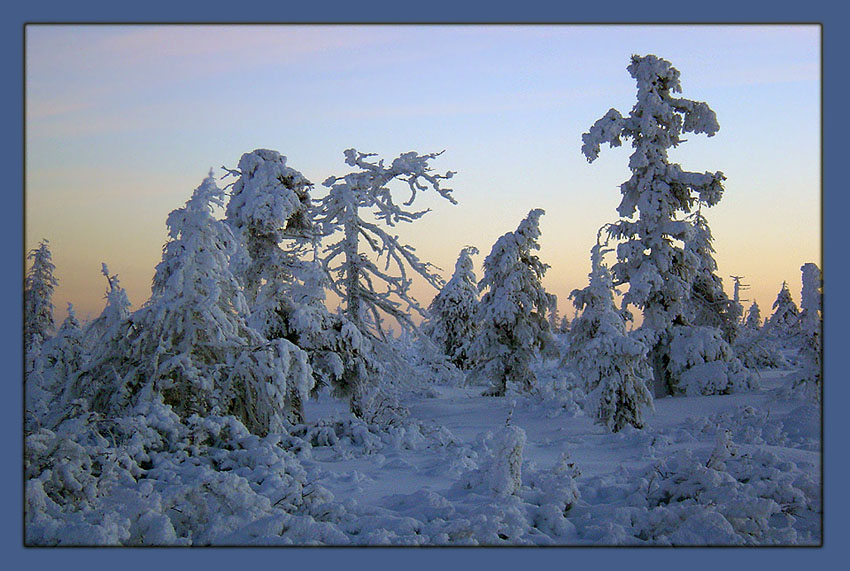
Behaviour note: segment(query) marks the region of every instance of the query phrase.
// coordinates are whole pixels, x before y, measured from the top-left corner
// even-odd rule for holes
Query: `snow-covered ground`
[[[451,529],[453,517],[470,527],[488,533],[495,529],[496,543],[582,544],[644,543],[715,544],[760,543],[819,543],[820,533],[820,428],[819,407],[776,396],[789,371],[762,371],[759,390],[741,394],[694,397],[673,397],[657,400],[643,430],[628,428],[613,434],[596,424],[572,402],[542,402],[519,396],[499,398],[481,396],[481,387],[433,387],[404,399],[411,416],[391,435],[358,441],[341,430],[335,446],[312,446],[309,459],[301,458],[305,468],[338,499],[348,499],[386,528],[383,536],[372,534],[367,542],[409,543],[454,542],[449,532],[426,537],[428,530]],[[522,450],[522,487],[514,494],[501,493],[485,484],[458,486],[485,468],[487,454],[498,456],[498,443],[508,421],[511,426],[520,428],[526,437]],[[558,473],[565,487],[571,478],[580,497],[564,514],[549,514],[546,507],[549,497],[523,498],[546,474]],[[745,462],[755,482],[728,477],[729,469],[706,469],[727,430],[730,453],[727,464]],[[306,404],[307,418],[342,422],[349,417],[346,404],[326,396]],[[668,495],[683,483],[688,489],[677,500],[642,503],[662,486],[669,486]],[[411,537],[399,532],[399,520],[415,520],[421,531]],[[730,506],[713,497],[702,502],[699,494],[709,495],[725,487]],[[653,537],[640,538],[650,527],[649,520],[666,520]],[[556,470],[563,454],[574,467],[565,474]],[[494,543],[471,535],[464,543]],[[764,520],[734,529],[740,520]],[[658,474],[656,483],[646,474]],[[683,462],[670,467],[671,459]]]

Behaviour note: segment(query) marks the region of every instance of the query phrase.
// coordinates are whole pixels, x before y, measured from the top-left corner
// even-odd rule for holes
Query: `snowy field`
[[[134,435],[120,452],[106,441],[88,448],[83,461],[75,463],[70,440],[85,441],[86,426],[76,423],[74,435],[67,434],[52,473],[28,483],[28,540],[36,544],[325,545],[814,545],[821,539],[820,432],[819,406],[782,395],[789,371],[760,371],[760,389],[731,395],[659,398],[641,431],[630,426],[611,434],[580,409],[581,391],[565,389],[555,360],[537,367],[538,376],[549,381],[546,397],[509,392],[507,398],[481,397],[481,387],[434,385],[399,391],[391,419],[371,424],[350,415],[347,402],[324,394],[305,403],[306,422],[285,433],[260,438],[250,435],[231,418],[201,420],[192,435],[178,435],[181,425],[162,408],[135,418]],[[48,497],[57,477],[68,490],[70,480],[80,484],[74,510],[62,509]],[[110,474],[96,470],[99,454],[113,464]],[[135,466],[147,469],[144,478],[128,478]]]

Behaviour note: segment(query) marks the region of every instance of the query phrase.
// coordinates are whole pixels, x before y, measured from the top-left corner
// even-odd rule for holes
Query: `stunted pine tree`
[[[39,246],[28,253],[27,259],[33,261],[24,282],[24,349],[28,352],[35,347],[39,347],[53,334],[55,326],[54,319],[52,297],[58,282],[54,275],[55,267],[53,263],[48,240],[44,239],[40,242]]]
[[[683,245],[693,238],[694,224],[680,216],[689,214],[698,202],[710,207],[718,203],[722,196],[724,175],[720,172],[708,173],[688,172],[668,160],[668,150],[681,144],[684,133],[714,135],[720,130],[715,114],[706,103],[672,96],[681,91],[680,72],[667,61],[653,55],[641,56],[634,55],[627,69],[637,83],[637,101],[627,117],[612,108],[583,135],[582,151],[590,163],[598,157],[601,145],[620,146],[623,139],[630,139],[634,150],[628,162],[632,177],[619,187],[623,197],[617,211],[623,219],[609,226],[609,235],[623,242],[617,247],[618,262],[611,267],[615,285],[629,284],[623,301],[641,308],[644,320],[640,331],[649,345],[656,397],[679,391],[680,374],[700,362],[715,361],[711,373],[727,374],[719,360],[727,361],[733,358],[730,347],[718,346],[719,340],[706,327],[685,331],[690,325],[690,307],[692,285],[699,262],[698,257],[686,251]],[[708,343],[707,350],[688,355],[670,355],[675,338],[681,343]]]
[[[529,392],[536,386],[536,376],[530,366],[537,352],[552,346],[553,340],[546,314],[553,305],[553,296],[546,292],[541,282],[549,266],[541,261],[533,251],[539,249],[538,239],[540,235],[539,220],[544,213],[543,209],[533,209],[519,225],[516,231],[507,233],[498,239],[484,262],[484,275],[478,285],[480,291],[486,290],[479,304],[481,329],[476,337],[472,350],[476,366],[472,377],[490,382],[491,386],[484,394],[490,396],[505,396],[508,384],[515,384],[519,390]]]
[[[229,269],[229,257],[235,250],[235,240],[229,226],[212,216],[213,206],[223,206],[224,193],[216,185],[211,172],[183,207],[170,213],[167,220],[170,241],[164,246],[162,260],[156,267],[150,300],[127,320],[127,333],[121,338],[119,355],[108,355],[94,362],[86,373],[91,386],[82,385],[78,392],[89,398],[92,408],[106,412],[119,411],[133,404],[140,398],[153,398],[157,394],[181,416],[217,414],[234,414],[253,432],[260,434],[280,430],[286,421],[302,421],[301,400],[313,384],[305,353],[284,339],[269,341],[247,326],[244,317],[249,311],[238,282]]]
[[[257,150],[242,155],[237,169],[228,172],[237,176],[226,211],[226,221],[244,246],[244,251],[237,250],[235,258],[244,278],[251,314],[247,323],[269,340],[286,339],[307,352],[317,391],[320,386],[330,385],[338,396],[350,398],[353,412],[362,413],[361,390],[364,384],[378,375],[379,368],[372,358],[372,350],[368,340],[344,317],[330,313],[324,304],[327,279],[315,257],[318,236],[312,218],[314,214],[309,193],[312,185],[301,173],[286,164],[286,157],[273,150]],[[312,247],[314,260],[306,258]]]
[[[432,301],[428,309],[429,318],[423,325],[423,330],[442,350],[459,369],[469,369],[472,364],[471,347],[479,328],[478,319],[478,288],[471,255],[478,254],[478,249],[468,245],[459,254],[452,277]]]
[[[344,315],[361,331],[383,341],[387,341],[387,333],[383,324],[384,316],[393,317],[402,328],[412,331],[416,328],[411,318],[412,311],[425,317],[425,312],[410,294],[411,278],[408,272],[410,269],[438,290],[443,286],[443,279],[431,270],[431,264],[419,260],[411,246],[401,244],[397,236],[392,235],[379,224],[393,227],[402,222],[412,223],[428,212],[409,210],[419,192],[430,188],[455,205],[450,189],[441,188],[441,182],[454,176],[451,170],[443,175],[433,173],[428,163],[440,153],[420,155],[415,152],[403,153],[388,166],[382,160],[375,162],[369,159],[374,156],[349,149],[344,152],[346,164],[358,170],[340,177],[331,176],[323,184],[330,189],[328,195],[319,201],[319,213],[316,219],[327,235],[340,231],[341,237],[326,247],[324,262],[331,277],[331,289],[342,298]],[[403,181],[411,191],[410,198],[401,205],[396,202],[388,185],[395,180]],[[370,209],[379,223],[371,222],[362,217],[362,209]],[[383,261],[383,270],[374,260]]]
[[[617,432],[629,424],[639,429],[644,426],[644,408],[653,408],[653,399],[648,387],[651,382],[652,375],[647,359],[648,348],[638,340],[626,333],[623,316],[614,303],[612,278],[603,261],[604,254],[610,251],[598,243],[591,250],[591,270],[588,287],[574,290],[570,295],[577,310],[582,313],[572,322],[570,347],[564,363],[573,366],[583,380],[588,397],[587,403],[595,421],[613,432]]]

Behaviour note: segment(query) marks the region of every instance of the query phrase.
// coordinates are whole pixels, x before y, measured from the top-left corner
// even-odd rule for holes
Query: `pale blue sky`
[[[149,297],[151,276],[166,237],[165,216],[183,203],[211,167],[235,167],[241,154],[257,148],[277,149],[323,193],[320,182],[330,175],[347,173],[341,152],[349,146],[390,159],[407,150],[446,152],[433,163],[434,169],[458,171],[452,182],[458,207],[425,193],[421,205],[434,211],[399,234],[448,275],[459,249],[468,243],[480,247],[476,270],[498,236],[513,229],[531,208],[544,207],[541,258],[552,266],[545,282],[569,316],[567,293],[587,282],[588,254],[599,226],[616,219],[620,183],[628,178],[628,148],[606,149],[591,165],[580,154],[581,134],[612,106],[626,115],[634,102],[635,85],[626,70],[631,53],[659,55],[680,69],[684,97],[705,101],[716,111],[722,129],[716,137],[693,136],[670,156],[690,171],[723,171],[728,178],[724,200],[706,214],[715,235],[719,272],[731,292],[730,274],[744,275],[766,315],[783,279],[799,300],[800,265],[820,258],[820,27],[811,26],[27,26],[26,249],[49,238],[60,283],[55,299],[61,317],[66,301],[74,301],[80,316],[95,316],[102,306],[105,281],[99,273],[101,260],[120,275],[135,308]],[[426,306],[435,291],[418,285],[417,295]]]

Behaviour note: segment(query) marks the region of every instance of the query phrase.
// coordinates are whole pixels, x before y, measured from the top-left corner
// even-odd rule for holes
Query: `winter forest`
[[[492,244],[482,244],[472,231],[453,268],[436,268],[398,236],[398,229],[432,215],[417,199],[430,194],[461,210],[463,188],[453,188],[452,150],[403,153],[393,158],[349,147],[336,174],[317,184],[277,150],[255,149],[205,177],[164,220],[169,235],[153,277],[150,297],[134,310],[117,274],[102,264],[105,305],[96,319],[78,319],[72,305],[60,324],[52,297],[64,273],[52,261],[50,235],[26,255],[24,328],[24,531],[26,546],[195,546],[228,545],[466,546],[623,545],[686,546],[820,545],[822,541],[821,421],[822,379],[822,278],[818,260],[799,260],[800,274],[787,276],[770,308],[746,302],[743,276],[726,292],[714,256],[710,209],[723,200],[725,175],[719,170],[689,171],[667,157],[670,149],[719,133],[719,119],[709,104],[681,96],[687,85],[674,65],[655,55],[634,55],[626,65],[637,94],[630,110],[611,109],[600,99],[600,118],[570,140],[591,165],[609,148],[629,145],[628,177],[620,186],[619,206],[595,235],[584,236],[591,272],[565,300],[545,290],[542,279],[553,262],[540,257],[541,217],[562,215],[533,205]],[[432,299],[415,299],[413,280],[424,280],[436,293]],[[722,169],[724,165],[694,164],[688,168]]]

